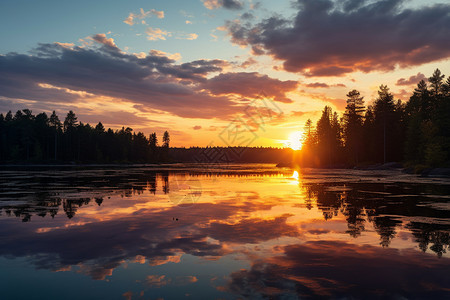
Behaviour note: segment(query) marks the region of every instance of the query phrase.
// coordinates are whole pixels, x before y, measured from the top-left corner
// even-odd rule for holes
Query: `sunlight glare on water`
[[[450,180],[420,178],[398,172],[384,171],[278,169],[270,165],[231,165],[227,168],[206,173],[197,168],[173,168],[15,172],[0,171],[0,282],[6,283],[2,289],[5,298],[32,298],[38,294],[44,294],[49,298],[56,298],[71,285],[89,285],[92,289],[73,289],[64,299],[97,298],[119,298],[125,294],[152,298],[177,299],[186,297],[215,299],[255,298],[338,297],[344,294],[359,298],[394,297],[444,298],[450,288],[450,257],[448,249],[450,238],[449,204]],[[20,281],[27,289],[15,288]]]

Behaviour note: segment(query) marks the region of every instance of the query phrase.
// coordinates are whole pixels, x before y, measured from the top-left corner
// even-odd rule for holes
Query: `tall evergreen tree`
[[[169,146],[170,140],[170,136],[168,131],[165,131],[163,135],[163,140],[162,138],[163,143],[163,147],[168,148]]]
[[[439,95],[442,91],[443,84],[443,80],[445,77],[445,75],[441,73],[442,72],[438,69],[436,69],[433,74],[428,80],[430,83],[431,91],[435,97],[436,96]]]
[[[77,118],[75,114],[72,110],[70,110],[65,119],[64,124],[64,131],[66,131],[71,130],[77,126],[78,122]]]
[[[359,160],[362,147],[361,145],[362,133],[363,115],[365,111],[364,101],[360,94],[357,90],[352,90],[346,95],[348,96],[346,110],[344,114],[344,118],[343,127],[345,142],[345,147],[349,156],[351,162],[357,164]]]
[[[339,122],[337,114],[333,113],[331,107],[325,106],[321,117],[317,123],[317,138],[318,142],[317,144],[320,163],[322,165],[326,165],[330,166],[336,163],[339,157],[341,141],[340,136],[341,131]]]
[[[49,119],[49,121],[48,123],[53,133],[54,137],[54,160],[57,160],[58,154],[58,135],[60,134],[62,126],[62,124],[57,115],[55,111],[53,111]]]
[[[382,153],[382,157],[378,157],[377,161],[382,161],[386,163],[390,149],[389,144],[392,141],[389,129],[395,124],[392,124],[393,116],[394,108],[395,110],[394,98],[388,87],[385,85],[380,85],[378,93],[378,98],[375,100],[374,107],[375,125],[377,129],[376,134],[377,144],[381,146],[382,151],[378,151],[378,153]]]

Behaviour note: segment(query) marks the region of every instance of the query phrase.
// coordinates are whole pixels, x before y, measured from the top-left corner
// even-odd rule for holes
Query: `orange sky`
[[[43,0],[34,15],[25,11],[23,23],[33,28],[34,35],[20,27],[0,31],[3,42],[0,48],[0,112],[29,108],[35,113],[56,110],[62,120],[69,110],[74,110],[81,122],[95,124],[100,121],[106,126],[116,129],[127,126],[147,134],[155,132],[161,137],[165,129],[171,133],[171,146],[285,146],[291,135],[300,134],[307,119],[317,120],[324,106],[329,105],[338,112],[344,112],[347,92],[358,89],[368,105],[374,100],[380,84],[387,84],[397,99],[407,100],[418,81],[429,77],[436,67],[449,76],[450,46],[448,42],[449,22],[450,5],[434,1],[373,1],[369,3],[350,1],[313,0],[282,1],[276,5],[272,2],[203,0],[194,2],[174,1],[169,3],[145,4],[134,1],[111,6],[109,11],[93,6],[86,12],[65,4],[54,6]],[[24,10],[19,3],[2,3],[0,11],[0,28],[8,28],[13,16]],[[62,18],[61,13],[68,10],[72,12],[66,19]],[[77,18],[82,16],[85,23],[81,24]]]

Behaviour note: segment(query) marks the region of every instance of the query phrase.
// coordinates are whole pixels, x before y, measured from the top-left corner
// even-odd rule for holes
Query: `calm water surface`
[[[78,170],[0,170],[0,299],[222,299],[373,298],[450,299],[450,179],[421,178],[396,171],[308,170],[296,172],[267,165],[230,165],[225,169],[208,166],[178,166],[168,167],[119,168]]]

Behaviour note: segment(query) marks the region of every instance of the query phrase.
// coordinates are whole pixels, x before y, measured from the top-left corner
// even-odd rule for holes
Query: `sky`
[[[448,1],[357,0],[335,1],[331,0],[261,1],[254,0],[114,1],[99,0],[93,1],[1,0],[0,7],[0,113],[28,108],[35,113],[56,111],[62,121],[69,110],[73,110],[81,122],[94,125],[101,121],[107,127],[117,129],[123,126],[148,134],[155,132],[161,137],[165,129],[171,133],[171,146],[286,146],[290,136],[299,136],[308,117],[316,122],[326,104],[341,114],[345,110],[346,94],[356,88],[369,106],[376,98],[380,84],[387,84],[396,99],[407,101],[419,80],[429,78],[436,68],[450,76],[450,5]]]

